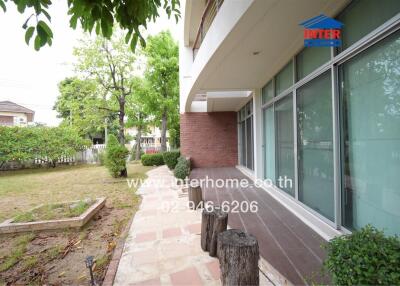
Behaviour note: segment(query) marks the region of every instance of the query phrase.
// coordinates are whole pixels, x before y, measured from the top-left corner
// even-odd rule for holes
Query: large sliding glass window
[[[351,45],[394,16],[400,11],[400,0],[353,0],[349,6],[338,16],[338,20],[344,23],[342,31],[342,51]]]
[[[339,49],[340,55],[335,54],[334,48],[306,48],[301,51],[266,84],[262,90],[264,179],[274,179],[277,187],[325,218],[328,223],[339,228],[343,226],[349,229],[359,229],[369,223],[389,234],[400,234],[400,21],[397,16],[400,12],[400,0],[353,0],[336,18],[343,23],[342,36],[343,46]],[[370,38],[360,44],[360,39],[372,33]]]
[[[400,74],[400,31],[389,37],[343,64],[340,68],[341,97],[343,110],[343,137],[344,141],[342,162],[343,198],[343,224],[350,229],[358,229],[367,224],[371,224],[391,234],[400,234]]]
[[[248,168],[252,170],[254,169],[254,160],[253,147],[254,143],[253,132],[253,108],[252,106],[253,102],[252,100],[246,104],[238,113],[238,117],[239,121],[238,123],[239,137],[239,164]]]
[[[275,87],[276,95],[278,95],[289,88],[293,85],[293,62],[291,61],[276,75],[275,80]]]
[[[276,182],[275,179],[275,126],[274,109],[273,105],[263,110],[263,123],[264,131],[263,129],[264,139],[264,178],[270,180],[274,183]]]
[[[274,96],[273,82],[271,80],[262,90],[262,104],[264,104],[273,98]]]
[[[333,141],[332,118],[332,93],[330,71],[320,76],[298,89],[297,92],[298,156],[298,199],[330,220],[334,221],[334,202],[333,159]]]
[[[275,144],[276,152],[276,182],[280,188],[292,196],[295,196],[294,179],[294,156],[293,149],[294,151],[293,136],[293,107],[292,94],[284,98],[275,104],[275,124],[276,146]]]
[[[296,57],[296,70],[297,72],[296,79],[299,80],[303,79],[306,76],[325,63],[330,59],[331,55],[331,49],[328,47],[321,47],[317,48],[304,48]]]

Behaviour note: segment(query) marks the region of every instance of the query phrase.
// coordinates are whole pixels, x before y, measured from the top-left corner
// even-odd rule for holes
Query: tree
[[[108,169],[113,177],[127,177],[126,160],[128,153],[129,153],[125,146],[120,144],[115,136],[111,134],[108,137],[106,149],[106,157],[105,164]]]
[[[53,109],[57,111],[58,117],[63,119],[61,126],[73,126],[78,131],[80,135],[92,139],[94,135],[104,132],[106,119],[111,123],[113,116],[105,107],[107,106],[107,101],[104,94],[98,86],[97,82],[91,79],[83,80],[76,77],[71,78],[67,78],[60,82],[58,86],[60,94],[57,99]]]
[[[161,124],[161,147],[162,151],[166,151],[166,133],[169,125],[172,125],[170,120],[173,119],[178,120],[179,108],[178,110],[179,96],[179,79],[178,74],[179,72],[178,45],[173,39],[169,31],[164,31],[155,36],[150,36],[147,40],[147,45],[144,52],[147,57],[147,66],[145,76],[149,81],[153,91],[149,100],[151,103],[156,118]]]
[[[137,131],[136,136],[135,156],[135,160],[140,160],[141,144],[141,138],[142,134],[146,132],[149,125],[151,121],[150,114],[151,113],[149,103],[150,93],[151,91],[148,82],[142,78],[137,77],[133,79],[132,92],[127,103],[127,111],[128,119],[125,127],[135,127]]]
[[[103,91],[108,102],[108,106],[101,107],[103,109],[118,114],[118,139],[121,145],[125,145],[125,135],[124,131],[125,123],[126,104],[127,98],[133,91],[133,80],[136,70],[135,62],[136,58],[124,41],[122,37],[115,36],[110,41],[100,37],[93,39],[87,39],[81,42],[80,47],[76,48],[74,52],[78,59],[76,66],[77,71],[88,79],[93,79],[99,84]]]
[[[75,129],[67,127],[0,127],[0,167],[4,162],[15,161],[26,161],[36,159],[38,159],[54,167],[62,156],[73,156],[78,151],[82,150],[91,144],[89,142],[81,138]]]
[[[155,19],[159,16],[158,9],[162,7],[166,12],[169,18],[173,14],[177,22],[180,16],[179,5],[179,0],[128,0],[124,1],[116,0],[68,0],[68,15],[70,15],[70,27],[76,29],[78,21],[85,32],[92,32],[94,28],[97,35],[101,35],[107,39],[111,38],[113,31],[113,27],[118,26],[126,32],[125,41],[130,44],[131,49],[134,50],[139,39],[143,47],[145,45],[145,41],[140,31],[141,27],[146,28],[148,22]],[[29,10],[30,14],[23,25],[25,31],[25,40],[28,45],[30,40],[35,33],[34,48],[38,50],[45,45],[52,46],[53,33],[49,25],[51,21],[51,17],[48,10],[52,4],[51,0],[12,0],[21,14]],[[0,0],[0,7],[6,13],[6,4],[10,0]]]

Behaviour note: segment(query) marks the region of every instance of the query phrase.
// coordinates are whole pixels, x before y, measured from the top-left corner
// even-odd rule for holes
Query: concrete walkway
[[[142,197],[142,202],[130,228],[113,285],[220,285],[219,277],[220,273],[218,259],[211,258],[207,252],[203,252],[200,246],[201,218],[201,210],[192,211],[187,208],[187,195],[181,193],[180,187],[169,183],[174,180],[172,175],[166,166],[162,166],[148,172],[148,178],[145,184],[138,190]],[[272,285],[260,272],[260,282],[264,285]],[[148,184],[162,180],[164,184],[157,186]]]
[[[148,172],[147,185],[142,186],[138,191],[142,196],[142,202],[139,210],[135,216],[128,235],[113,285],[219,285],[219,267],[218,260],[211,257],[200,249],[201,211],[188,211],[187,206],[187,196],[179,196],[179,187],[168,186],[173,178],[171,173],[166,166],[162,166]],[[162,180],[166,183],[162,186],[150,185]]]

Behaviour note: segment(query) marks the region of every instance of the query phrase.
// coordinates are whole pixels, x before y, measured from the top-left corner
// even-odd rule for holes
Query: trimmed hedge
[[[163,154],[163,158],[165,163],[171,171],[172,170],[173,170],[177,164],[178,161],[177,161],[180,156],[180,151],[170,151],[168,152],[164,152]]]
[[[178,158],[177,163],[174,170],[174,174],[176,178],[184,180],[185,178],[189,176],[190,172],[190,160],[186,159],[186,158],[182,156]]]
[[[143,154],[141,157],[141,161],[143,166],[157,166],[164,165],[164,161],[162,153],[156,153],[154,154]]]
[[[384,233],[369,225],[358,231],[354,232],[350,235],[338,237],[333,239],[324,247],[327,251],[327,258],[324,264],[324,269],[328,271],[331,275],[333,284],[338,285],[400,285],[400,240],[398,236],[385,236]]]

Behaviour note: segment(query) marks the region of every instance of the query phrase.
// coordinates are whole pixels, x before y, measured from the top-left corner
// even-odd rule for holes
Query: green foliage
[[[125,39],[127,45],[128,43],[133,51],[135,49],[138,39],[143,47],[146,44],[140,30],[147,27],[147,22],[154,21],[159,16],[158,11],[159,8],[164,9],[169,17],[174,16],[177,22],[180,16],[179,8],[180,4],[179,0],[129,0],[125,1],[115,0],[97,0],[93,1],[81,0],[68,0],[68,15],[70,15],[70,27],[76,30],[78,22],[85,32],[91,32],[94,30],[97,35],[101,35],[109,40],[113,33],[113,27],[120,27],[126,32]],[[46,22],[51,23],[51,17],[49,13],[49,9],[52,4],[50,0],[12,0],[11,2],[15,4],[19,13],[24,14],[28,9],[29,16],[23,25],[25,31],[25,40],[28,44],[36,29],[36,35],[34,43],[35,50],[39,50],[42,47],[47,44],[51,47],[53,36],[52,30]],[[6,11],[6,4],[9,0],[0,0],[0,6],[5,13]]]
[[[123,171],[126,170],[126,160],[129,152],[126,147],[120,144],[115,136],[111,134],[108,137],[106,149],[106,159],[105,164],[108,169],[110,173],[113,177],[118,177],[123,176]]]
[[[66,127],[52,127],[54,128],[40,126],[36,127],[0,127],[0,162],[18,161],[22,162],[23,161],[32,160],[37,158],[55,167],[58,160],[63,156],[73,156],[78,151],[82,150],[91,144],[90,142],[81,138],[75,129]]]
[[[185,158],[186,157],[180,156],[182,157],[179,157],[176,165],[174,170],[174,174],[176,178],[184,180],[185,178],[189,176],[190,172],[190,168],[191,168],[190,164],[190,160]]]
[[[338,237],[330,241],[325,247],[327,251],[328,257],[324,263],[324,268],[331,274],[334,284],[339,285],[400,285],[400,240],[398,236],[386,237],[383,232],[367,224],[367,226],[358,231],[354,232],[350,235]]]
[[[114,124],[118,125],[118,139],[121,144],[125,144],[125,122],[124,120],[129,103],[132,99],[131,95],[133,91],[135,74],[137,73],[136,57],[125,43],[123,38],[120,34],[116,33],[114,37],[109,40],[99,37],[94,39],[89,37],[80,42],[80,46],[74,49],[74,54],[77,58],[77,62],[75,66],[76,71],[84,77],[92,80],[98,83],[100,91],[106,103],[98,109],[107,111],[112,118],[115,118]]]
[[[168,152],[163,152],[163,158],[165,163],[171,171],[172,170],[173,170],[177,164],[177,161],[180,156],[180,151],[170,151]]]
[[[106,152],[102,151],[101,150],[98,154],[99,164],[102,166],[104,166],[106,161]]]
[[[147,58],[147,65],[145,73],[145,77],[150,84],[152,91],[148,96],[148,101],[155,118],[158,123],[157,125],[162,127],[161,133],[162,137],[162,142],[165,140],[166,128],[175,136],[179,133],[171,131],[179,126],[179,55],[178,46],[168,31],[164,31],[154,36],[150,36],[147,40],[147,45],[144,51]]]
[[[58,86],[60,94],[57,99],[53,109],[57,111],[58,117],[63,119],[61,125],[66,126],[72,126],[78,131],[80,135],[91,138],[100,133],[104,132],[106,119],[110,123],[116,117],[106,109],[108,105],[107,99],[103,95],[101,88],[95,80],[91,79],[82,80],[76,77],[67,78],[60,82]],[[116,129],[115,127],[110,129]]]
[[[141,160],[143,166],[159,166],[164,164],[164,161],[162,153],[156,153],[154,154],[146,154],[142,155]]]
[[[126,127],[133,127],[137,130],[135,141],[136,139],[136,143],[141,141],[141,136],[148,131],[149,127],[152,122],[151,115],[154,112],[150,109],[149,100],[149,95],[151,91],[148,81],[142,78],[134,77],[132,80],[132,90],[131,94],[127,96],[126,105],[126,112],[128,119],[126,123]],[[136,154],[132,154],[134,160]]]

